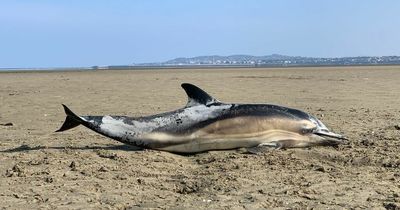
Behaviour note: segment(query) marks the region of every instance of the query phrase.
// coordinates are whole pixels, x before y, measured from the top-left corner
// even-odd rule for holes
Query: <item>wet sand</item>
[[[5,209],[58,208],[64,209],[89,208],[131,209],[168,208],[184,209],[194,207],[201,209],[250,209],[280,207],[287,208],[360,208],[375,207],[383,209],[400,208],[400,66],[363,67],[324,67],[302,68],[165,70],[54,72],[0,73],[0,207]],[[157,151],[146,150],[140,151],[97,134],[81,126],[62,133],[53,133],[64,121],[65,116],[61,103],[68,105],[78,115],[117,115],[140,116],[173,110],[185,105],[187,98],[180,86],[184,81],[196,84],[218,99],[225,102],[278,104],[304,110],[318,117],[334,132],[346,134],[350,140],[349,144],[336,147],[319,147],[307,149],[277,150],[258,155],[245,154],[242,150],[216,151],[186,156]]]

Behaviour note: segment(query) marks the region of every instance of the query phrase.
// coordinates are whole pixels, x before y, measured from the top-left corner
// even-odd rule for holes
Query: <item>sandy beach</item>
[[[112,71],[36,72],[0,72],[0,209],[152,209],[156,208],[167,209],[242,209],[285,208],[346,209],[359,208],[400,209],[400,66],[363,66],[359,67],[328,67],[232,69],[201,69]],[[158,151],[136,149],[99,135],[81,126],[62,133],[55,133],[66,118],[61,104],[66,104],[78,115],[114,115],[143,116],[177,109],[185,105],[188,98],[179,85],[184,82],[196,84],[221,101],[241,103],[264,103],[277,104],[304,110],[318,117],[334,132],[345,134],[350,139],[348,144],[335,147],[317,147],[306,149],[275,150],[259,155],[246,154],[243,150],[215,151],[185,156]]]

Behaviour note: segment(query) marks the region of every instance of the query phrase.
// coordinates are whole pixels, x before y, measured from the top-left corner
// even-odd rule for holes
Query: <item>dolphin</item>
[[[61,132],[82,125],[100,134],[123,143],[146,149],[160,150],[175,153],[196,153],[214,150],[225,150],[241,148],[247,148],[249,152],[257,153],[266,149],[297,148],[316,146],[337,145],[347,139],[342,135],[331,132],[322,122],[312,115],[296,109],[270,104],[232,104],[220,102],[195,85],[184,83],[180,86],[185,90],[188,97],[188,101],[185,107],[169,112],[149,116],[139,117],[115,116],[79,116],[73,113],[67,106],[63,104],[64,110],[67,116],[64,123],[57,132]]]

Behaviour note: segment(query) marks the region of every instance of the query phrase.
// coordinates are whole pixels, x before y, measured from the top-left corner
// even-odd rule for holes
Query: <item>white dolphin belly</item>
[[[211,134],[200,131],[193,133],[194,134],[180,136],[163,133],[153,133],[143,136],[144,141],[151,142],[157,142],[158,147],[154,147],[154,149],[172,152],[185,153],[193,153],[211,150],[224,150],[240,148],[248,148],[255,147],[261,144],[291,140],[299,143],[308,141],[308,137],[293,132],[282,130],[269,130],[267,131],[226,135],[218,134]]]

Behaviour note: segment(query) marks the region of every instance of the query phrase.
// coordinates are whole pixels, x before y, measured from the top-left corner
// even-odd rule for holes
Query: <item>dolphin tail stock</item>
[[[72,112],[66,105],[62,104],[63,107],[66,114],[67,115],[65,120],[63,124],[60,129],[59,129],[54,132],[60,132],[71,129],[78,126],[86,121],[84,121],[84,120]]]

